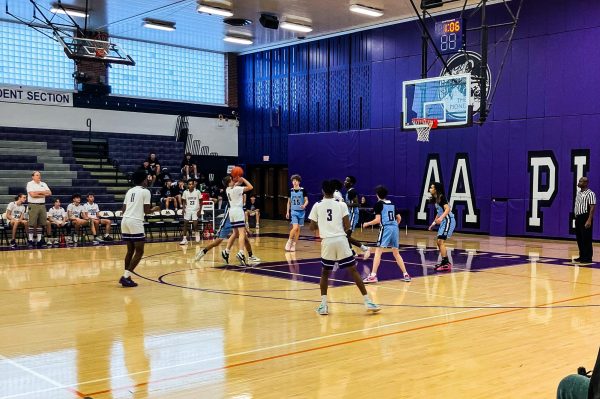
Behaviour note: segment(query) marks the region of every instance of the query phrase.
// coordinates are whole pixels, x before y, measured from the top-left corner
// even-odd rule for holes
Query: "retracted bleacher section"
[[[129,187],[126,175],[139,167],[151,151],[156,153],[163,169],[166,167],[171,177],[176,180],[180,175],[179,166],[184,154],[184,144],[178,142],[171,136],[107,133],[93,132],[91,140],[87,132],[13,128],[0,127],[0,210],[4,211],[8,203],[13,201],[15,195],[25,191],[25,186],[31,179],[31,171],[36,170],[42,171],[42,180],[46,182],[52,190],[54,198],[59,198],[65,207],[70,202],[72,193],[79,193],[83,196],[92,191],[101,209],[114,211],[120,209],[124,194]],[[92,151],[82,156],[80,150],[87,140],[94,143],[105,142],[106,152],[96,154]]]
[[[119,168],[122,172],[129,173],[136,170],[148,156],[151,151],[156,154],[162,169],[168,168],[168,172],[172,179],[178,178],[180,171],[180,165],[184,155],[185,147],[184,143],[175,141],[175,137],[159,136],[145,136],[133,137],[120,135],[122,136],[108,138],[109,158],[118,162]]]

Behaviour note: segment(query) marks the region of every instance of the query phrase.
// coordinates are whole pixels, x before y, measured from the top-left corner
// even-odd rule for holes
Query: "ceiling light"
[[[152,29],[167,31],[173,31],[177,28],[175,28],[175,24],[174,22],[158,20],[155,19],[145,18],[143,24],[144,27]]]
[[[229,9],[225,3],[219,6],[215,5],[211,5],[204,3],[199,3],[197,9],[198,12],[221,16],[226,17],[231,17],[234,15],[230,8]]]
[[[287,20],[280,23],[280,28],[294,31],[298,32],[307,33],[311,32],[314,29],[310,26],[290,21],[288,21]]]
[[[373,17],[380,17],[384,14],[382,10],[366,6],[359,4],[354,4],[350,5],[349,10],[352,12],[361,14]]]
[[[237,44],[249,45],[253,44],[253,41],[249,38],[245,37],[233,36],[228,35],[224,37],[224,41]]]
[[[64,14],[68,15],[72,17],[79,17],[84,18],[88,16],[88,14],[85,10],[77,8],[69,7],[63,5],[58,3],[54,3],[51,8],[50,11],[55,14]]]

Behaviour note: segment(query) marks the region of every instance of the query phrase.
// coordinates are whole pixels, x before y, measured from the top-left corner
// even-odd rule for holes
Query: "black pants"
[[[589,214],[585,212],[585,214],[575,216],[575,223],[576,237],[579,250],[579,257],[583,260],[591,260],[593,255],[592,236],[592,225],[588,228],[585,227],[585,224],[588,218]]]

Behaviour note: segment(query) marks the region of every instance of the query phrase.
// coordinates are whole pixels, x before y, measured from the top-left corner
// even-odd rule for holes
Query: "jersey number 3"
[[[327,221],[331,221],[333,220],[332,215],[332,209],[328,209],[326,210],[327,212]]]

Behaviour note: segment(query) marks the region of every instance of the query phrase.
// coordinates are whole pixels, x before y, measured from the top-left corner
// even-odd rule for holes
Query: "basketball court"
[[[3,321],[0,345],[2,398],[220,398],[333,397],[435,397],[446,396],[474,398],[551,396],[567,365],[573,370],[584,361],[577,353],[595,344],[593,337],[599,315],[600,277],[597,264],[576,266],[564,254],[577,254],[570,242],[496,238],[458,235],[451,245],[454,271],[449,274],[431,272],[438,258],[431,232],[411,231],[402,237],[402,254],[413,280],[406,284],[390,253],[384,254],[379,283],[368,286],[368,292],[384,309],[376,315],[366,314],[358,291],[341,270],[334,273],[330,293],[330,314],[324,318],[313,311],[319,302],[319,243],[304,229],[296,254],[282,252],[288,229],[284,223],[270,222],[252,240],[254,251],[263,261],[255,267],[226,266],[215,249],[199,262],[192,260],[201,243],[182,248],[175,242],[147,244],[145,256],[137,270],[139,286],[135,289],[122,289],[118,283],[125,248],[120,245],[1,253]],[[369,241],[376,240],[376,231],[366,231],[357,236]],[[359,260],[359,271],[367,274],[372,262]]]
[[[586,11],[581,1],[569,19],[557,1],[520,11],[525,0],[426,0],[382,1],[384,8],[344,1],[273,1],[273,10],[258,9],[265,4],[219,0],[77,1],[8,0],[0,28],[14,33],[12,46],[24,26],[42,32],[57,48],[41,43],[42,53],[58,52],[73,62],[65,67],[80,91],[54,87],[65,96],[27,102],[11,81],[0,92],[21,124],[0,125],[6,145],[0,149],[24,170],[35,164],[49,179],[61,177],[56,196],[69,200],[74,188],[98,189],[107,209],[124,203],[115,193],[129,189],[125,167],[139,169],[140,150],[159,155],[175,177],[183,153],[207,162],[197,168],[213,183],[236,169],[250,180],[263,204],[259,229],[253,229],[249,240],[260,263],[241,267],[235,259],[236,244],[228,265],[221,257],[222,244],[197,261],[196,254],[211,243],[207,220],[202,220],[206,240],[179,245],[180,236],[166,234],[166,218],[176,230],[183,217],[155,212],[160,239],[148,235],[144,256],[133,274],[138,287],[126,289],[119,284],[127,248],[120,240],[73,247],[13,250],[0,248],[0,399],[302,398],[554,398],[560,379],[594,363],[600,328],[600,263],[586,263],[573,238],[577,180],[595,169],[589,152],[600,151],[595,135],[597,111],[581,92],[598,92],[596,73],[579,68],[569,79],[552,70],[548,56],[590,39],[591,26],[572,26]],[[377,201],[372,188],[385,183],[398,212],[407,216],[400,229],[400,253],[413,280],[406,282],[389,249],[384,251],[377,283],[367,284],[368,295],[382,310],[368,314],[361,295],[345,269],[333,270],[328,293],[329,315],[319,316],[321,263],[320,240],[304,225],[295,252],[284,250],[290,227],[286,218],[290,174],[300,173],[311,206],[321,199],[321,180],[358,176],[360,195]],[[431,183],[448,186],[448,206],[456,217],[457,231],[447,242],[451,271],[434,271],[441,258],[429,223],[437,217],[428,201]],[[25,172],[18,170],[0,185],[2,200],[9,200]],[[374,248],[378,239],[378,229],[356,230],[354,237]],[[78,162],[73,142],[103,155]],[[18,141],[28,131],[34,142],[57,137],[34,151]],[[356,257],[361,278],[369,277],[374,261]],[[49,126],[36,126],[33,109],[44,109]],[[168,77],[166,85],[147,90],[158,75]],[[355,10],[381,20],[355,20]],[[216,206],[208,202],[214,226]],[[587,226],[599,238],[600,227]]]

